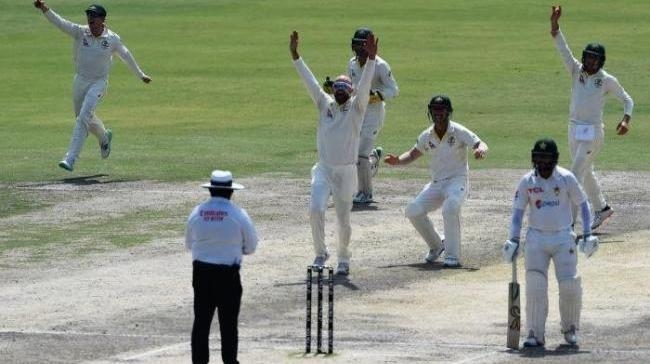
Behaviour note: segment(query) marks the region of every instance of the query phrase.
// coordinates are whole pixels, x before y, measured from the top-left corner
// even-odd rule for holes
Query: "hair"
[[[231,198],[233,191],[232,189],[216,188],[209,188],[209,190],[211,197],[222,197],[227,199],[231,199]]]

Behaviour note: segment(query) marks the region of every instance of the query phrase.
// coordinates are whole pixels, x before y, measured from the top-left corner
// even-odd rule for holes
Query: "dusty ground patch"
[[[426,248],[403,215],[405,204],[420,190],[425,180],[402,181],[380,178],[376,187],[379,204],[353,213],[353,259],[351,277],[336,280],[336,355],[325,358],[302,355],[304,335],[304,270],[313,258],[307,212],[308,180],[272,177],[241,180],[249,189],[236,194],[236,200],[248,210],[257,224],[262,243],[257,254],[247,259],[243,270],[244,300],[240,322],[240,362],[245,363],[272,363],[325,361],[331,363],[406,363],[459,362],[484,363],[523,362],[543,357],[544,362],[650,362],[650,260],[649,173],[603,173],[604,189],[617,212],[600,231],[603,244],[594,258],[579,262],[585,289],[581,347],[579,351],[555,350],[561,342],[556,300],[551,295],[551,309],[547,329],[547,351],[523,353],[505,351],[506,298],[509,267],[499,263],[499,246],[506,236],[512,191],[522,171],[488,170],[471,172],[472,193],[463,211],[463,261],[469,269],[449,270],[421,263]],[[189,254],[182,247],[182,230],[148,244],[76,257],[69,246],[52,246],[49,260],[34,262],[25,258],[29,252],[10,251],[0,257],[0,358],[7,363],[189,363],[189,335],[192,318]],[[0,220],[0,228],[35,220],[48,224],[74,224],[108,214],[118,217],[137,209],[158,209],[183,221],[192,205],[206,198],[206,192],[197,186],[202,182],[177,184],[111,181],[109,175],[65,183],[24,184],[15,187],[49,195],[53,203],[50,207]],[[334,249],[334,215],[330,208],[326,224],[328,244]],[[215,330],[212,355],[219,362],[219,340]],[[441,226],[440,214],[433,214],[434,224]]]

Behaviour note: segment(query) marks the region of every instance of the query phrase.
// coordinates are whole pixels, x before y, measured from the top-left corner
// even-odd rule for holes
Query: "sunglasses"
[[[350,92],[352,91],[352,87],[349,83],[342,81],[335,81],[332,87],[335,90],[342,90]]]

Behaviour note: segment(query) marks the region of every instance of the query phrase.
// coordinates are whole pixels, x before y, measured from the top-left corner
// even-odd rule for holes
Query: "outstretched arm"
[[[414,146],[412,149],[398,156],[392,154],[388,154],[384,159],[384,162],[390,165],[404,165],[408,164],[422,156],[422,152],[421,152]]]

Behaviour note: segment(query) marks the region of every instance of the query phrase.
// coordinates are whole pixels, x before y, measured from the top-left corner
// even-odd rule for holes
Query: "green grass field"
[[[303,1],[215,1],[105,0],[109,24],[122,38],[153,82],[145,86],[116,58],[108,93],[97,113],[115,133],[112,157],[101,161],[94,137],[89,138],[74,173],[78,175],[105,173],[117,179],[191,180],[203,178],[215,167],[231,169],[239,176],[281,171],[305,177],[315,158],[315,109],[290,62],[287,45],[289,32],[295,29],[301,33],[301,53],[318,78],[345,72],[351,34],[360,24],[372,27],[380,38],[380,54],[390,62],[402,94],[388,105],[386,123],[378,141],[391,153],[409,149],[419,132],[426,127],[425,106],[432,93],[449,93],[456,109],[454,118],[477,132],[492,147],[489,159],[473,168],[527,167],[529,149],[534,139],[545,134],[559,139],[563,163],[567,162],[566,125],[570,82],[548,34],[550,5],[534,1],[415,1],[393,2]],[[0,70],[2,109],[0,116],[0,162],[3,166],[0,183],[67,178],[68,174],[56,166],[67,148],[73,123],[71,104],[71,40],[48,23],[30,1],[0,0]],[[643,46],[650,32],[647,22],[650,10],[644,0],[615,2],[617,9],[611,9],[611,1],[565,1],[561,25],[575,54],[592,39],[601,41],[608,47],[607,67],[637,101],[631,133],[622,139],[613,132],[623,110],[615,98],[606,105],[607,142],[597,167],[604,169],[650,169],[643,151],[650,132],[645,121],[649,62]],[[53,0],[47,4],[71,21],[84,22],[85,1]]]
[[[548,135],[559,140],[562,165],[568,162],[566,135],[570,81],[549,35],[550,4],[529,0],[438,1],[426,0],[355,2],[337,0],[317,1],[119,0],[105,0],[109,26],[119,34],[153,82],[148,86],[139,81],[116,56],[108,93],[97,113],[114,132],[113,153],[107,161],[100,158],[95,138],[90,136],[72,175],[57,167],[67,148],[73,124],[71,93],[73,70],[70,39],[47,22],[30,1],[0,0],[0,97],[3,101],[0,114],[1,218],[44,207],[53,202],[11,187],[28,181],[58,182],[65,178],[104,174],[114,181],[185,181],[206,179],[213,168],[230,169],[239,177],[275,173],[307,179],[316,157],[315,140],[316,111],[292,65],[288,50],[289,33],[295,29],[301,33],[300,53],[319,79],[346,72],[351,33],[360,25],[372,27],[380,39],[380,55],[390,62],[402,94],[388,104],[386,122],[378,141],[387,152],[399,153],[410,148],[421,130],[428,126],[424,107],[433,93],[450,94],[455,110],[454,118],[479,134],[491,146],[488,159],[479,163],[472,161],[472,168],[523,168],[529,166],[529,152],[535,138]],[[646,120],[650,61],[646,54],[650,12],[646,0],[604,1],[574,0],[563,3],[562,28],[575,54],[579,54],[586,43],[597,39],[607,45],[607,69],[616,76],[636,101],[631,132],[623,138],[613,132],[622,115],[622,106],[613,97],[606,105],[606,146],[597,163],[598,169],[649,170],[645,149],[650,133]],[[50,0],[50,7],[73,22],[85,22],[84,10],[88,3],[75,0]],[[379,177],[425,177],[426,161],[419,161],[416,168],[383,169]],[[18,238],[26,227],[15,225],[7,235],[8,247],[29,245]],[[24,238],[35,244],[43,239],[44,232],[34,230]],[[71,237],[65,229],[50,238],[63,241]],[[119,225],[123,232],[132,228],[127,215]],[[143,241],[150,237],[132,235],[134,241]],[[121,238],[107,238],[119,246]]]

